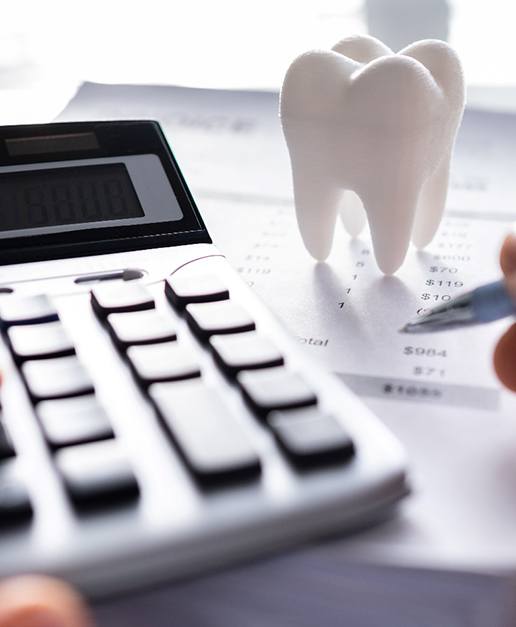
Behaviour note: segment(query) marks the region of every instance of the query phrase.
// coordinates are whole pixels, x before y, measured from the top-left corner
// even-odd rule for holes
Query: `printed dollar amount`
[[[412,355],[420,357],[439,358],[447,358],[447,350],[445,349],[432,348],[417,346],[405,346],[403,349],[403,354],[408,356]]]

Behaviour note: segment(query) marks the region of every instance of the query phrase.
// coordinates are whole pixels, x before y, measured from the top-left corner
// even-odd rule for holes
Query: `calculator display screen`
[[[0,126],[0,264],[83,256],[212,242],[159,123],[151,120],[106,120],[28,125]]]
[[[153,154],[140,154],[36,163],[0,167],[0,241],[15,235],[38,236],[44,234],[67,233],[94,228],[101,229],[108,227],[119,228],[123,226],[168,223],[181,220],[183,213],[177,198],[158,156]]]
[[[11,230],[36,228],[139,217],[145,215],[128,173],[127,169],[123,163],[108,164],[14,172],[0,174],[0,230],[6,231]]]

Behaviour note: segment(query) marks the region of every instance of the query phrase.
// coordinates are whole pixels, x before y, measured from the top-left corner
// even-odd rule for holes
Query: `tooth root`
[[[328,257],[332,244],[338,207],[341,193],[337,187],[323,177],[310,176],[308,171],[304,177],[304,171],[294,170],[294,192],[297,221],[303,241],[308,251],[316,260],[323,261]]]
[[[417,248],[421,249],[431,242],[438,228],[445,208],[448,186],[451,154],[447,154],[442,160],[433,174],[427,179],[422,188],[415,217],[412,235],[412,241]]]
[[[361,199],[356,193],[351,190],[343,190],[340,205],[340,214],[341,220],[347,232],[353,237],[358,236],[365,226],[366,220],[366,214]]]
[[[374,196],[362,195],[368,218],[376,261],[381,271],[387,274],[393,274],[400,267],[404,260],[409,246],[414,218],[414,210],[418,203],[419,187],[401,184],[396,185],[396,181],[391,181],[390,186],[378,187]]]

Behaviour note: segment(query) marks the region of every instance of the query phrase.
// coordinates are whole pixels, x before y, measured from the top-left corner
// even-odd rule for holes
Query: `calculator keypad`
[[[353,456],[353,442],[337,420],[319,410],[315,393],[301,376],[285,366],[285,358],[272,340],[256,327],[255,321],[241,305],[229,297],[229,291],[217,277],[203,276],[198,278],[170,277],[165,283],[165,296],[202,345],[183,341],[184,325],[169,311],[157,309],[153,296],[139,284],[101,286],[91,292],[91,306],[109,334],[123,363],[128,365],[191,474],[203,487],[259,479],[262,462],[245,428],[220,387],[202,376],[200,354],[209,351],[214,364],[229,380],[224,384],[237,390],[263,426],[275,439],[278,449],[294,467],[306,469],[333,462],[344,462]],[[52,304],[45,298],[36,297],[23,312],[14,306],[0,310],[5,335],[35,407],[35,413],[59,474],[75,508],[104,508],[122,501],[133,501],[139,493],[139,485],[130,462],[115,435],[108,415],[96,396],[90,375],[75,353],[75,347],[65,331]],[[18,477],[2,479],[1,471],[15,454],[5,429],[0,423],[0,472],[0,516],[21,521],[31,514],[31,506],[27,492]]]

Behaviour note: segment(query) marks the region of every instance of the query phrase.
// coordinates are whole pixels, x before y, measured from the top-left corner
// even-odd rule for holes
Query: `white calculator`
[[[158,123],[151,121],[109,121],[0,127],[0,362],[3,374],[0,432],[0,577],[25,572],[44,572],[66,578],[94,599],[199,573],[331,533],[351,531],[390,515],[407,490],[405,457],[399,443],[342,383],[313,363],[215,248]]]

